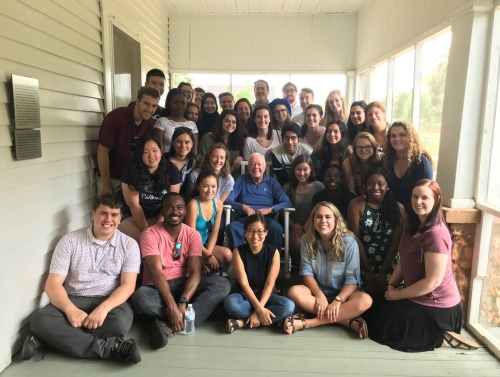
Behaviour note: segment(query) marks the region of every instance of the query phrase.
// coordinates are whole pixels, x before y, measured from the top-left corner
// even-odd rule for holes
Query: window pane
[[[394,65],[393,101],[392,113],[391,120],[392,122],[400,120],[411,122],[412,120],[413,93],[414,81],[414,72],[415,50],[413,49],[395,58]]]
[[[282,88],[285,83],[289,81],[290,76],[286,74],[278,74],[274,75],[264,74],[233,74],[232,77],[233,94],[236,100],[240,98],[247,98],[253,104],[255,101],[254,90],[253,90],[255,81],[260,80],[265,80],[269,85],[270,92],[268,98],[271,102],[275,98],[282,98]]]
[[[449,50],[451,42],[451,32],[447,32],[423,44],[422,49],[422,73],[421,84],[420,115],[418,128],[420,137],[426,150],[430,153],[435,163],[434,169],[436,170],[438,160],[442,111],[446,75],[448,60]]]
[[[376,66],[373,71],[371,88],[371,92],[370,101],[376,101],[382,103],[386,108],[387,100],[387,93],[388,71],[388,63],[386,60],[385,62]]]
[[[328,93],[334,90],[339,90],[345,97],[346,83],[346,75],[342,74],[291,74],[291,82],[297,85],[299,92],[301,88],[307,87],[314,91],[314,102],[324,107]]]
[[[216,74],[194,73],[174,73],[174,86],[172,87],[177,87],[180,82],[187,81],[193,86],[193,90],[196,87],[201,87],[207,92],[213,93],[216,97],[223,92],[230,91],[230,74]]]
[[[500,343],[500,218],[493,216],[493,221],[490,241],[489,256],[481,256],[488,258],[487,268],[487,272],[482,284],[481,300],[479,318],[479,323],[484,326],[485,330],[493,335]]]
[[[369,96],[369,83],[370,75],[369,71],[365,71],[359,75],[358,80],[359,89],[356,97],[355,100],[364,100],[369,103],[370,94]]]

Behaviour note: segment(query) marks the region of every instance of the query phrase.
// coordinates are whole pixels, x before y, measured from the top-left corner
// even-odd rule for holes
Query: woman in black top
[[[226,332],[231,333],[240,327],[251,328],[271,325],[293,314],[295,307],[294,303],[289,299],[272,292],[280,269],[280,254],[276,248],[265,242],[268,231],[264,217],[258,213],[247,217],[244,226],[246,243],[234,249],[232,263],[237,282],[233,291],[224,301],[224,307],[229,316],[226,327]]]
[[[177,168],[163,157],[159,140],[155,135],[145,135],[138,139],[134,152],[134,158],[132,163],[125,171],[122,178],[122,188],[125,204],[123,211],[125,219],[120,223],[119,230],[139,242],[142,231],[150,226],[164,220],[160,212],[163,197],[170,191],[179,192],[180,188],[180,174]]]
[[[199,140],[207,133],[212,131],[215,123],[219,115],[217,101],[217,99],[214,94],[209,92],[204,94],[201,101],[201,106],[199,115],[199,119],[197,124]]]

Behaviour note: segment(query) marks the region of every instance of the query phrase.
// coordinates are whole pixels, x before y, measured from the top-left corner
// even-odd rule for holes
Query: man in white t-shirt
[[[140,353],[137,345],[133,339],[124,340],[123,336],[129,331],[133,320],[133,309],[127,301],[134,291],[140,266],[140,251],[136,241],[120,232],[117,228],[121,219],[121,204],[114,195],[107,194],[95,199],[92,215],[92,226],[67,233],[58,243],[53,254],[45,287],[45,291],[50,299],[50,304],[34,314],[30,321],[31,333],[26,336],[21,355],[24,360],[29,360],[47,344],[70,355],[83,358],[93,358],[116,359],[134,364],[141,361]]]

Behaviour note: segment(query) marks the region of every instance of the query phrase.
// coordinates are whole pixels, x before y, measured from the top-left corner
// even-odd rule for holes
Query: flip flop
[[[474,350],[480,347],[480,344],[475,341],[474,340],[460,334],[454,333],[456,332],[446,331],[443,335],[444,341],[451,347],[456,349],[467,350]]]
[[[226,332],[227,334],[231,334],[236,330],[240,328],[238,321],[232,318],[229,318],[227,321],[226,328]]]
[[[348,322],[348,326],[351,330],[352,328],[351,326],[352,322],[356,322],[358,325],[357,333],[359,338],[362,339],[366,339],[368,336],[368,329],[366,321],[361,317],[355,317],[357,318],[350,319]]]

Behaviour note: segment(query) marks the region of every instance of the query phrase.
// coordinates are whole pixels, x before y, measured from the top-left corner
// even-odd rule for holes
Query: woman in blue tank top
[[[200,173],[196,181],[196,185],[199,195],[190,200],[187,205],[186,214],[186,224],[199,232],[202,239],[204,263],[207,273],[218,273],[224,264],[230,262],[232,258],[232,252],[227,248],[222,246],[216,245],[223,209],[223,204],[220,200],[215,198],[217,187],[217,177],[213,172],[205,171]]]

